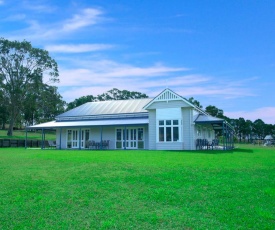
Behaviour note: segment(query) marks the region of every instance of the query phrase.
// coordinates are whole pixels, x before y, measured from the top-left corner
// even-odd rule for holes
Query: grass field
[[[13,137],[7,136],[7,130],[0,130],[0,139],[25,139],[25,130],[14,130],[13,132]],[[28,137],[28,139],[35,140],[33,139],[38,139],[40,140],[42,138],[41,133],[41,131],[38,131],[34,132],[28,131],[27,135]],[[55,140],[56,138],[55,131],[47,131],[49,130],[45,131],[46,135],[46,139],[49,140]]]
[[[275,148],[265,148],[241,146],[233,151],[226,152],[210,151],[193,152],[183,151],[81,151],[18,149],[12,148],[0,149],[0,229],[258,229],[275,229]]]

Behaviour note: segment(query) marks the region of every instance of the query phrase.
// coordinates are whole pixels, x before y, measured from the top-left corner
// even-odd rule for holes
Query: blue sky
[[[258,118],[267,123],[275,124],[275,0],[258,1],[250,0],[231,1],[213,0],[209,1],[157,0],[137,1],[131,0],[95,0],[91,1],[87,0],[35,0],[0,0],[0,25],[1,37],[13,40],[26,40],[31,42],[33,46],[48,50],[59,66],[60,76],[59,91],[65,101],[69,102],[81,96],[100,94],[114,88],[143,92],[153,97],[167,87],[186,98],[193,97],[199,101],[204,106],[213,105],[224,110],[225,115],[234,118],[244,117],[253,121]]]

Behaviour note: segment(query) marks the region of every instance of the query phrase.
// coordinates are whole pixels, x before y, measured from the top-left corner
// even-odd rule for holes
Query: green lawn
[[[260,148],[256,146],[242,146],[231,152],[213,151],[203,151],[199,152],[183,151],[93,151],[42,150],[6,148],[0,148],[0,229],[235,229],[275,229],[275,148]]]
[[[7,130],[0,130],[0,139],[25,139],[26,134],[25,131],[26,130],[14,130],[13,133],[13,137],[7,136]],[[40,140],[42,138],[41,133],[41,131],[35,131],[37,132],[30,131],[29,130],[27,134],[28,138],[28,139],[35,140],[33,139],[38,139]],[[51,131],[47,130],[45,131],[46,135],[46,139],[49,140],[55,140],[56,138],[56,136],[55,131]]]

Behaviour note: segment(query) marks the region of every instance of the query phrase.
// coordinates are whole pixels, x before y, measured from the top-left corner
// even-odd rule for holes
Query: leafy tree
[[[1,129],[5,129],[5,124],[7,123],[9,114],[8,113],[7,106],[7,102],[6,98],[2,89],[0,89],[0,121]]]
[[[260,119],[256,119],[258,120],[255,120],[253,124],[254,130],[255,133],[258,138],[258,139],[262,139],[269,133],[266,133],[265,127],[265,123]]]
[[[138,92],[134,91],[122,90],[122,91],[116,88],[114,88],[102,94],[97,96],[97,100],[99,101],[112,100],[121,100],[134,99],[147,98],[149,97],[145,94]]]
[[[24,102],[26,100],[28,92],[31,90],[38,90],[31,85],[42,84],[44,75],[49,76],[49,81],[54,82],[58,82],[58,67],[56,61],[50,57],[47,51],[37,48],[33,48],[30,42],[25,41],[21,42],[17,41],[11,41],[1,38],[0,41],[0,86],[7,98],[7,106],[9,114],[9,129],[7,135],[12,137],[14,124],[18,116],[22,113]]]
[[[245,131],[247,140],[250,141],[252,140],[254,136],[253,127],[253,122],[250,120],[246,120],[245,127]]]
[[[36,123],[39,123],[49,121],[54,119],[54,117],[63,112],[64,112],[65,101],[63,101],[61,95],[57,92],[57,88],[53,86],[50,86],[46,84],[41,84],[39,87],[39,95],[38,93],[34,91],[30,91],[27,95],[24,106],[24,119],[27,124],[32,125]]]
[[[74,100],[74,101],[67,104],[67,109],[66,109],[67,111],[79,106],[88,102],[91,102],[96,100],[96,98],[92,95],[86,95],[88,96],[83,96]]]
[[[212,116],[219,118],[224,118],[223,111],[224,110],[219,109],[215,106],[210,105],[206,107],[205,110],[206,112]]]
[[[92,95],[84,96],[76,99],[72,102],[68,103],[67,108],[67,110],[69,110],[79,106],[88,102],[97,101],[117,100],[137,99],[143,98],[147,98],[149,97],[145,94],[138,92],[135,91],[121,90],[114,88],[102,94],[98,95],[95,97]]]
[[[192,97],[191,96],[188,100],[188,101],[199,108],[203,109],[202,108],[204,107],[200,104],[200,102],[196,100]]]

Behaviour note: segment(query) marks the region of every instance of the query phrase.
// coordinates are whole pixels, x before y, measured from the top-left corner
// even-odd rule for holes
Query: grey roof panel
[[[202,114],[198,114],[200,115],[195,115],[195,117],[194,122],[199,123],[207,123],[207,122],[211,123],[215,123],[215,122],[219,123],[225,121],[222,119],[218,118],[208,115],[209,116]]]
[[[136,113],[143,113],[148,112],[142,108],[144,107],[144,106],[152,100],[152,99],[147,98],[145,99],[141,99],[123,100],[105,101],[93,102],[89,102],[82,105],[66,112],[57,116],[57,118],[65,117],[84,116],[102,115],[105,114],[115,114]]]

